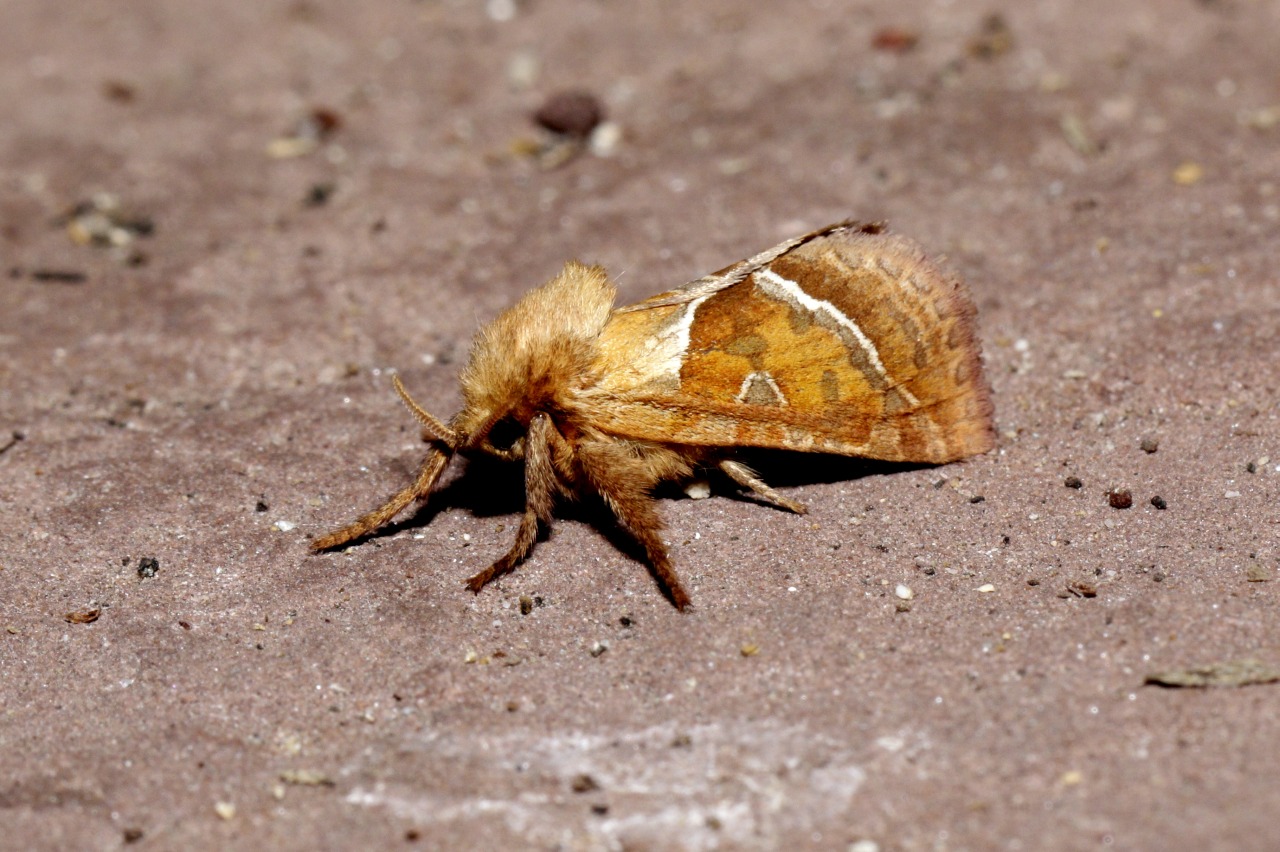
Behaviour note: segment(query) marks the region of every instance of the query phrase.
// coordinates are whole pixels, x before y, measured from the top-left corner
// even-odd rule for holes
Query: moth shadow
[[[350,542],[354,545],[425,528],[446,510],[461,509],[479,519],[521,514],[525,509],[523,466],[483,456],[465,458],[461,471],[403,517]],[[936,467],[930,464],[888,462],[824,454],[752,449],[741,452],[735,458],[755,470],[762,480],[777,489],[846,481]],[[648,564],[643,547],[621,525],[599,497],[586,496],[579,500],[557,500],[555,517],[587,524],[602,534],[614,548],[641,564]],[[718,471],[711,470],[716,495],[748,502],[761,502]],[[654,493],[655,499],[686,499],[681,488],[671,483],[661,483]],[[539,541],[549,538],[550,530],[541,530]],[[406,479],[413,473],[405,469]]]
[[[870,476],[878,476],[933,468],[937,465],[922,463],[891,462],[819,453],[806,453],[777,450],[750,449],[740,453],[736,458],[756,472],[763,481],[776,488],[785,488],[856,480]],[[745,491],[744,495],[749,499],[750,491]]]
[[[442,512],[460,508],[478,519],[521,514],[525,510],[523,466],[481,456],[466,459],[462,470],[402,520],[388,524],[352,542],[358,544],[428,527]],[[573,521],[585,524],[604,537],[614,549],[652,573],[644,547],[622,527],[602,499],[593,495],[585,495],[580,499],[561,499],[556,501],[554,515],[555,521]],[[540,527],[538,541],[542,543],[555,536],[555,523]],[[683,497],[681,490],[663,485],[654,497]],[[655,585],[670,599],[670,591],[654,576]],[[498,546],[510,546],[506,540]],[[507,533],[514,536],[514,528]]]
[[[523,466],[484,457],[463,458],[462,470],[442,487],[432,491],[426,499],[421,500],[399,520],[388,523],[350,542],[348,547],[428,527],[439,515],[451,509],[462,509],[476,517],[485,518],[522,513],[524,509]],[[407,481],[412,479],[413,471],[406,467],[402,477]]]

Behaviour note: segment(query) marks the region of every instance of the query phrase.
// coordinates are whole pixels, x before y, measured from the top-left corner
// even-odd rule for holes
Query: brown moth
[[[974,328],[975,310],[962,283],[927,260],[916,244],[874,225],[843,222],[795,238],[691,283],[630,306],[614,309],[615,289],[602,267],[570,262],[556,278],[529,293],[478,333],[461,379],[464,406],[447,425],[412,401],[397,377],[393,385],[432,443],[414,482],[388,499],[381,507],[311,543],[320,552],[372,533],[415,500],[425,499],[454,453],[483,453],[524,464],[526,508],[510,551],[466,582],[473,592],[514,569],[535,544],[540,522],[550,525],[555,499],[597,494],[644,549],[654,574],[678,609],[690,604],[660,535],[663,525],[650,492],[663,480],[688,481],[698,470],[714,467],[771,505],[803,514],[805,506],[773,490],[733,456],[739,447],[769,448],[837,454],[900,462],[945,463],[990,450],[994,444],[991,403]]]

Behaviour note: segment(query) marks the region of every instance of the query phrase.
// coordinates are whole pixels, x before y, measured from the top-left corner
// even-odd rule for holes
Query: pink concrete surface
[[[1280,665],[1280,403],[1280,67],[1276,0],[967,2],[572,2],[568,0],[225,3],[8,0],[0,10],[0,595],[0,847],[8,849],[1275,849],[1280,798],[1280,685],[1175,690],[1143,685],[1150,672],[1250,658]],[[394,368],[423,405],[446,417],[459,405],[456,377],[474,328],[575,257],[609,266],[628,302],[683,282],[792,235],[848,216],[886,220],[958,269],[975,294],[1001,443],[990,455],[940,468],[902,469],[772,455],[761,466],[812,514],[798,518],[743,499],[717,480],[711,500],[664,499],[668,543],[696,606],[679,614],[598,510],[570,508],[520,570],[474,597],[461,583],[507,548],[521,504],[518,469],[461,465],[417,517],[338,554],[308,555],[307,540],[371,507],[409,478],[424,448],[387,382]],[[594,92],[620,132],[613,149],[544,169],[527,152],[540,133],[529,116],[560,90]],[[119,248],[76,244],[63,214],[104,192],[127,210]],[[320,108],[341,122],[305,156],[273,158],[267,148]],[[1111,508],[1110,489],[1130,489],[1133,508]]]

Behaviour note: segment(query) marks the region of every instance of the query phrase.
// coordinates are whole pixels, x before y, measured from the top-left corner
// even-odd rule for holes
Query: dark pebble
[[[543,127],[553,132],[576,138],[586,138],[604,118],[604,109],[599,100],[592,94],[580,91],[566,91],[552,94],[534,114],[534,120]]]

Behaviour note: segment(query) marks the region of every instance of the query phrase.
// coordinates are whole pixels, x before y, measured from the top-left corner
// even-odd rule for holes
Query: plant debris
[[[1148,674],[1144,680],[1145,684],[1169,687],[1192,688],[1215,687],[1235,687],[1280,681],[1280,670],[1252,658],[1208,664],[1202,666],[1170,670]]]
[[[32,270],[30,276],[32,280],[43,283],[80,284],[88,280],[87,274],[79,270],[51,269],[42,268]]]
[[[280,780],[288,784],[300,786],[322,786],[331,787],[336,783],[322,772],[306,769],[291,769],[281,771],[278,776]]]
[[[983,21],[978,34],[968,42],[968,53],[973,57],[986,60],[992,59],[1005,54],[1012,50],[1014,43],[1013,34],[1006,21],[1002,16],[997,13],[987,16]]]
[[[97,621],[101,614],[101,608],[94,608],[86,610],[65,613],[64,618],[68,623],[77,624],[88,624]]]
[[[1096,585],[1087,581],[1077,581],[1070,583],[1067,587],[1067,591],[1078,597],[1085,598],[1093,598],[1097,596],[1097,589]]]
[[[1261,564],[1255,563],[1248,566],[1246,570],[1246,580],[1251,583],[1268,582],[1272,579],[1272,572],[1270,568]]]
[[[102,248],[120,248],[130,245],[137,237],[147,237],[154,234],[155,228],[153,219],[127,212],[114,194],[102,192],[87,200],[79,202],[55,220],[55,224],[65,227],[69,238],[77,244]]]

